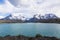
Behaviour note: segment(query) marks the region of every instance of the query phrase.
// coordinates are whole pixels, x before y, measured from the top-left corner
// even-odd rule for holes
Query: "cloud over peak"
[[[60,17],[60,0],[5,0],[5,4],[1,5],[0,6],[0,12],[4,14],[4,13],[8,13],[15,14],[15,15],[20,14],[25,16],[29,18],[33,16],[31,15],[38,14],[42,14],[43,15],[47,13],[48,14],[49,13],[53,13]]]

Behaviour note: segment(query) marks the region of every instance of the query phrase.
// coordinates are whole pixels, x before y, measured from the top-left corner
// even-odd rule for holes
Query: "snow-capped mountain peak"
[[[35,19],[39,19],[37,20],[42,19],[50,19],[59,18],[54,14],[47,14],[43,15],[39,14],[32,15],[34,16],[29,18],[24,16],[25,15],[19,14],[11,14],[7,16],[3,19],[6,20],[13,20],[11,19],[18,20],[26,20]]]

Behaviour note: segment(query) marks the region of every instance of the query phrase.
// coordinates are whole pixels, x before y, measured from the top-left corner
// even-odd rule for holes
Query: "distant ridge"
[[[10,20],[10,18],[8,18],[13,16],[11,14],[7,16],[6,17],[1,19],[2,20]]]
[[[49,14],[42,15],[38,14],[32,15],[34,16],[29,19],[33,18],[42,19],[53,19],[51,18],[55,19],[53,18],[59,18],[54,14],[51,13]],[[6,20],[10,19],[11,16],[12,19],[15,19],[15,18],[18,19],[17,15],[16,17],[15,15],[14,18],[12,18],[13,16],[14,15],[9,14],[11,15],[9,15],[2,19],[6,19]],[[20,15],[19,17],[20,17],[19,20],[21,18],[25,18],[25,17]],[[26,18],[26,19],[27,19],[28,18]]]
[[[11,14],[7,16],[4,18],[0,19],[2,22],[5,21],[4,22],[8,21],[6,22],[22,22],[20,23],[27,22],[45,22],[45,23],[49,22],[47,23],[52,22],[50,23],[54,22],[52,23],[56,22],[60,22],[59,19],[60,21],[59,17],[58,17],[54,14],[49,13],[49,14],[42,15],[38,14],[40,15],[36,14],[32,16],[34,17],[28,18],[28,21],[27,18],[26,18],[23,16],[19,15],[18,17],[16,16],[12,17],[14,16],[12,15]],[[24,20],[23,21],[23,19],[24,19]],[[2,21],[2,20],[3,20],[3,21]]]

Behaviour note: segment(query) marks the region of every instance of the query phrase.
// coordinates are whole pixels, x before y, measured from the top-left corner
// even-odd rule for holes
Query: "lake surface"
[[[13,35],[11,36],[15,35],[13,36],[17,35],[21,34],[19,35],[31,36],[35,36],[36,34],[40,34],[44,36],[44,35],[47,36],[52,36],[59,37],[60,39],[60,24],[47,23],[2,23],[4,24],[0,24],[0,36]]]

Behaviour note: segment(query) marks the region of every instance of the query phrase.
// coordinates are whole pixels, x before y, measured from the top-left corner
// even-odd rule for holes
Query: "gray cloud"
[[[17,6],[18,4],[18,0],[8,0],[12,5]]]

